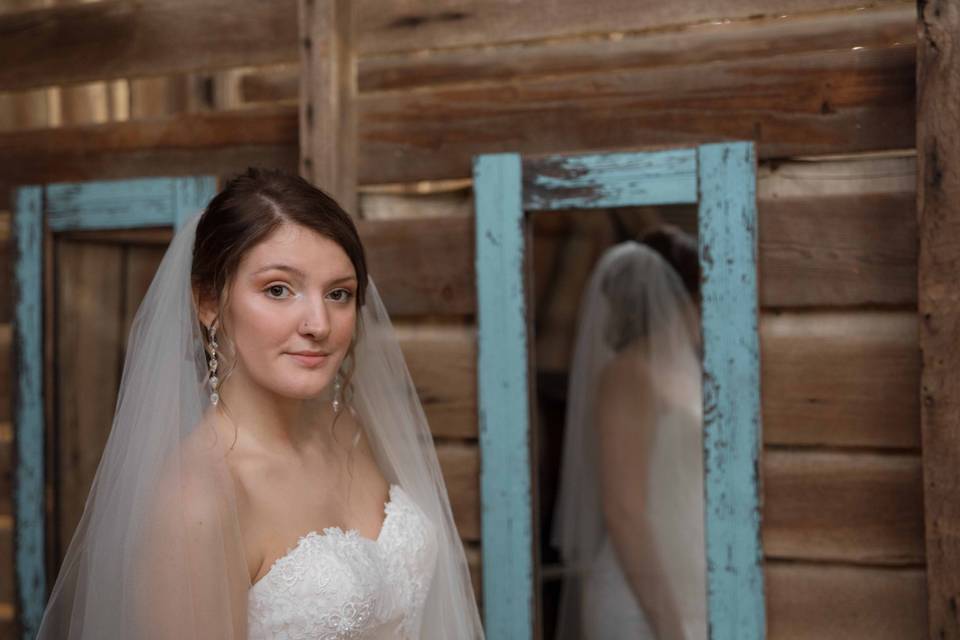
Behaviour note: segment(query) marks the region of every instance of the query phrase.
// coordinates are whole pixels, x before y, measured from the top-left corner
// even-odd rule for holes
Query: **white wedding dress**
[[[673,408],[659,417],[651,450],[646,501],[656,548],[666,570],[660,590],[675,603],[683,624],[682,637],[686,640],[706,640],[706,585],[704,532],[701,518],[691,518],[690,514],[703,514],[702,410],[698,394],[693,394],[693,402]],[[624,574],[610,538],[607,534],[586,576],[582,605],[585,640],[658,640]]]
[[[267,573],[250,588],[248,596],[249,640],[275,639],[280,640],[368,640],[405,639],[418,637],[423,608],[433,575],[437,556],[437,532],[424,513],[398,485],[391,485],[381,532],[374,541],[352,529],[347,531],[334,527],[308,533],[286,554],[277,560]]]

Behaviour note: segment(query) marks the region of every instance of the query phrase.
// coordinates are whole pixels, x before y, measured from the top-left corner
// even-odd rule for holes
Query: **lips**
[[[315,367],[324,363],[330,355],[322,352],[300,351],[302,352],[288,352],[287,354],[301,364],[308,367]]]

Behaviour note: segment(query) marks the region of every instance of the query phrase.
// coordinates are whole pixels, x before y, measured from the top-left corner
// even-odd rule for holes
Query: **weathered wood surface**
[[[58,550],[57,563],[61,561],[83,509],[104,446],[110,431],[120,380],[121,362],[123,292],[122,247],[103,244],[60,242],[57,247],[56,353],[57,423],[53,429],[47,429],[47,437],[55,438],[56,470],[51,476],[57,480],[54,490],[59,499],[60,509],[53,527],[59,537],[55,544]]]
[[[833,451],[777,450],[766,449],[763,460],[764,488],[763,539],[765,556],[769,559],[815,560],[877,565],[922,565],[924,560],[924,532],[922,470],[919,454],[883,454]]]
[[[473,226],[473,218],[438,218],[413,221],[402,220],[358,221],[358,227],[368,258],[370,272],[392,316],[439,314],[472,314],[476,308]]]
[[[906,192],[894,194],[865,194],[761,200],[760,259],[761,300],[768,307],[886,305],[913,306],[916,302],[917,264],[917,234],[914,193]]]
[[[326,190],[349,211],[355,211],[357,202],[357,182],[356,57],[352,0],[298,0],[301,72],[299,116],[300,174],[312,183]]]
[[[920,341],[922,352],[922,425],[929,606],[929,637],[960,639],[960,477],[960,389],[957,384],[957,373],[960,368],[960,300],[956,278],[960,268],[960,127],[960,101],[960,3],[948,1],[919,2],[917,86],[918,218],[920,239],[919,280]]]
[[[755,140],[762,158],[911,147],[913,143],[913,49],[904,47],[872,50],[843,49],[755,59],[636,70],[615,70],[591,74],[588,81],[579,75],[539,77],[518,84],[461,86],[409,92],[361,94],[359,120],[360,149],[359,178],[361,183],[396,182],[417,179],[467,176],[472,155],[509,149],[531,153],[689,143],[727,138]]]
[[[450,500],[455,522],[462,539],[468,541],[479,541],[481,528],[480,521],[480,486],[479,482],[480,466],[480,453],[477,443],[438,443],[437,454]]]
[[[297,1],[245,2],[241,8],[224,0],[205,0],[190,3],[191,20],[182,20],[183,4],[177,0],[160,0],[144,4],[112,0],[85,5],[67,0],[54,7],[21,13],[0,10],[0,31],[6,35],[0,45],[0,58],[10,62],[0,73],[0,89],[25,88],[124,77],[153,76],[199,70],[297,61]],[[853,13],[861,4],[850,0],[795,0],[778,3],[776,10],[760,0],[726,0],[722,2],[642,3],[614,0],[586,5],[572,0],[554,1],[546,14],[535,4],[519,5],[509,0],[418,2],[367,0],[356,4],[356,38],[358,53],[379,60],[370,88],[385,86],[404,75],[395,71],[397,56],[382,54],[422,51],[426,42],[433,49],[453,49],[422,65],[427,76],[437,80],[465,68],[456,62],[459,48],[478,47],[477,60],[489,56],[481,48],[496,42],[507,52],[511,43],[587,37],[594,50],[603,54],[604,40],[620,41],[650,32],[675,30],[685,25],[719,23],[732,33],[739,31],[741,20],[749,27],[760,19],[824,12],[837,23],[864,17]],[[576,70],[585,56],[555,55],[561,70]],[[880,9],[897,10],[905,3],[888,1],[874,4]],[[865,24],[884,22],[870,17]],[[504,65],[484,64],[487,70]]]
[[[110,0],[83,5],[54,7],[16,14],[0,15],[0,59],[5,60],[0,75],[0,89],[6,90],[98,80],[260,64],[295,60],[297,55],[297,16],[295,0],[251,1],[240,5],[230,0],[208,0],[186,3],[179,0],[154,0],[146,3]]]
[[[434,436],[440,438],[460,438],[471,439],[477,437],[476,370],[477,347],[475,325],[420,323],[416,324],[400,324],[396,326],[397,337]]]
[[[521,83],[496,83],[433,88],[428,90],[366,93],[358,97],[358,182],[364,184],[467,177],[473,154],[510,149],[534,154],[576,149],[619,148],[723,138],[755,139],[761,156],[772,157],[810,153],[837,153],[913,146],[914,58],[911,46],[869,49],[838,48],[829,50],[636,69],[602,69],[590,74],[536,76]],[[48,181],[48,174],[84,170],[80,160],[95,155],[136,156],[136,152],[216,149],[228,145],[296,146],[297,118],[294,106],[237,113],[184,116],[149,122],[129,122],[85,128],[0,135],[0,163],[13,169],[10,181]]]
[[[764,565],[767,588],[768,636],[771,640],[897,640],[927,638],[925,573],[922,568],[883,568],[769,561]]]
[[[360,50],[365,54],[383,54],[424,49],[424,42],[435,48],[452,48],[566,37],[589,34],[644,32],[724,19],[732,20],[802,14],[828,10],[834,11],[853,10],[863,5],[849,0],[786,0],[773,6],[761,0],[723,0],[715,2],[701,0],[679,3],[664,3],[653,0],[606,0],[596,3],[583,3],[576,0],[552,0],[548,12],[538,3],[520,3],[510,0],[362,0],[357,3],[357,24],[364,27],[358,38]],[[903,2],[880,1],[872,6],[895,6]]]
[[[920,444],[918,379],[920,374],[916,314],[908,311],[813,311],[776,314],[763,313],[760,325],[762,362],[763,426],[765,444],[918,449]]]

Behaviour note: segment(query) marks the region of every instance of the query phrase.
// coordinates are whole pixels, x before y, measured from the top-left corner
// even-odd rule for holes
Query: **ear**
[[[215,303],[204,296],[200,296],[195,288],[193,292],[194,303],[197,310],[199,320],[205,327],[209,327],[214,321],[217,316],[217,309]]]

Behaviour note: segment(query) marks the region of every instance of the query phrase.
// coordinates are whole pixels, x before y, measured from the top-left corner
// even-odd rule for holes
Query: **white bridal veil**
[[[83,513],[50,596],[38,637],[51,640],[159,639],[164,640],[246,638],[246,609],[230,603],[245,602],[250,582],[239,523],[233,481],[223,458],[230,444],[198,425],[210,402],[204,385],[207,369],[190,282],[192,251],[199,214],[195,214],[176,232],[132,324],[112,428]],[[439,557],[420,627],[420,638],[442,640],[483,638],[463,548],[455,527],[432,436],[381,299],[370,280],[361,317],[362,328],[357,342],[353,405],[388,480],[399,485],[433,520],[439,533]]]
[[[611,247],[598,261],[582,299],[569,385],[560,485],[552,535],[566,568],[557,637],[563,640],[627,637],[629,608],[614,603],[636,603],[653,630],[662,619],[681,620],[684,631],[675,637],[705,638],[705,552],[703,540],[703,474],[702,467],[700,330],[697,311],[678,274],[654,249],[633,241]],[[655,632],[640,637],[665,637]],[[650,587],[638,593],[637,585]],[[602,444],[603,437],[617,440]]]

